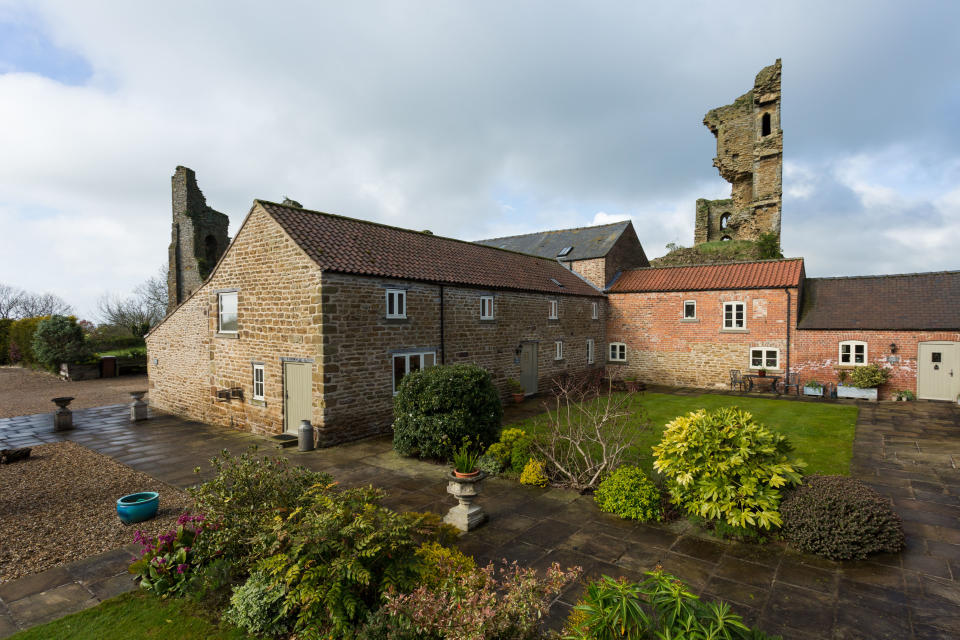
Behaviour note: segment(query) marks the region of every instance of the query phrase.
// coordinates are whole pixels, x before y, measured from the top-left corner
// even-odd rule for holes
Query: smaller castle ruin
[[[187,167],[177,166],[172,179],[172,205],[173,213],[171,243],[169,247],[168,295],[168,314],[191,295],[204,281],[225,251],[230,241],[228,235],[229,217],[207,206],[205,198],[197,184],[195,172]]]
[[[738,98],[731,104],[713,109],[706,114],[703,122],[717,138],[717,156],[713,161],[722,177],[732,184],[732,198],[717,200],[697,199],[694,245],[721,240],[758,240],[761,235],[772,232],[780,239],[782,199],[782,159],[783,143],[780,125],[781,77],[781,59],[764,68],[756,76],[754,88]]]

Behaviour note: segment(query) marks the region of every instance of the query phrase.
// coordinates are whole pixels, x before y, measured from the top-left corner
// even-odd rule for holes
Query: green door
[[[301,421],[305,419],[312,421],[312,363],[284,362],[284,426],[286,432],[296,434]]]

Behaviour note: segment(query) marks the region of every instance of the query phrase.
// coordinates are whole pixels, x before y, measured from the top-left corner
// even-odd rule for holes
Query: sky
[[[170,178],[178,164],[193,168],[210,206],[230,215],[233,234],[255,199],[293,198],[309,208],[470,240],[631,219],[650,258],[664,254],[666,243],[693,244],[695,199],[728,197],[730,188],[712,165],[716,140],[702,122],[704,113],[748,91],[758,70],[781,57],[784,148],[782,244],[785,255],[805,257],[807,276],[855,275],[960,269],[960,3],[950,2],[543,2],[243,2],[0,2],[0,282],[65,298],[83,317],[92,317],[101,294],[128,294],[166,261],[171,219]]]

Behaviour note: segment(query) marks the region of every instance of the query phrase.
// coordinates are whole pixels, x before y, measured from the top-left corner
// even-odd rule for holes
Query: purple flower
[[[178,564],[176,569],[178,574],[182,574],[188,566],[187,564]]]

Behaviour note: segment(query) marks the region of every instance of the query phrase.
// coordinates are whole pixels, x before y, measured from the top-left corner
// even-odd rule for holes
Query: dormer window
[[[386,294],[386,318],[391,319],[406,319],[406,291],[398,289],[387,289]]]

